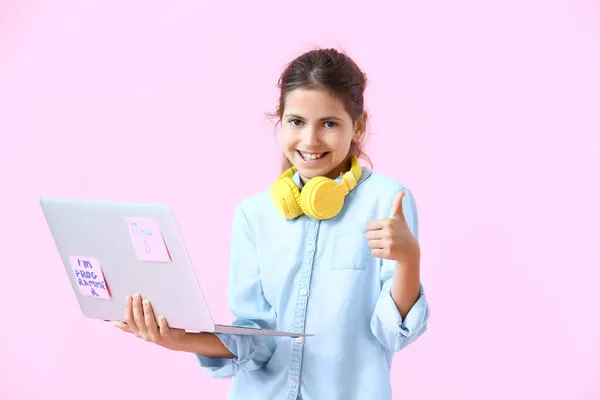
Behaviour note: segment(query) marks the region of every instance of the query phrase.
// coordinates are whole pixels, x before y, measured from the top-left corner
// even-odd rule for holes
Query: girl
[[[311,337],[297,339],[227,334],[192,333],[170,328],[163,316],[155,319],[151,304],[137,295],[126,300],[125,322],[116,325],[123,330],[169,349],[196,354],[203,369],[216,378],[234,377],[230,399],[378,400],[391,399],[390,369],[393,355],[419,338],[426,331],[429,309],[420,280],[420,254],[417,209],[411,192],[401,182],[375,173],[359,164],[358,158],[368,158],[363,151],[367,119],[363,97],[367,78],[349,57],[332,49],[311,51],[293,60],[284,71],[279,81],[280,99],[275,115],[282,124],[281,133],[284,158],[284,172],[272,187],[246,199],[237,207],[234,219],[230,266],[229,301],[234,325],[315,334]]]

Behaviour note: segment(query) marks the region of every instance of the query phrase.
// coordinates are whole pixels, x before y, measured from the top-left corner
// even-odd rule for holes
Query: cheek
[[[352,137],[345,135],[341,134],[334,137],[333,136],[329,142],[329,147],[336,150],[339,153],[344,153],[343,157],[345,157],[345,153],[347,153],[350,148],[352,140]]]
[[[293,147],[296,141],[294,138],[294,135],[287,129],[282,129],[280,136],[280,140],[281,144],[284,148]]]

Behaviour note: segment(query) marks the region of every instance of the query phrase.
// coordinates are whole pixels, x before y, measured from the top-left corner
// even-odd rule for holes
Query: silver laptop
[[[50,198],[41,197],[40,204],[82,312],[87,317],[102,320],[123,320],[125,297],[137,293],[152,303],[156,315],[164,315],[170,326],[192,332],[204,332],[296,337],[313,335],[296,332],[286,332],[246,327],[215,324],[199,283],[171,209],[165,205]]]

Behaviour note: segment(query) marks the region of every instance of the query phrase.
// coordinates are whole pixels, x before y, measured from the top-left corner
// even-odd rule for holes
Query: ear
[[[359,141],[365,133],[366,129],[366,125],[367,117],[366,112],[363,112],[363,113],[357,120],[355,124],[354,134],[353,139],[353,141]]]

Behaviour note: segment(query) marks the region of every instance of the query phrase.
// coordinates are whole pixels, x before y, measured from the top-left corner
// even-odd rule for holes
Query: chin
[[[298,169],[300,175],[306,179],[311,179],[315,177],[323,175],[321,173],[310,170]]]
[[[328,176],[334,168],[322,168],[318,169],[312,168],[305,168],[299,167],[298,170],[301,176],[308,180],[319,176]]]

